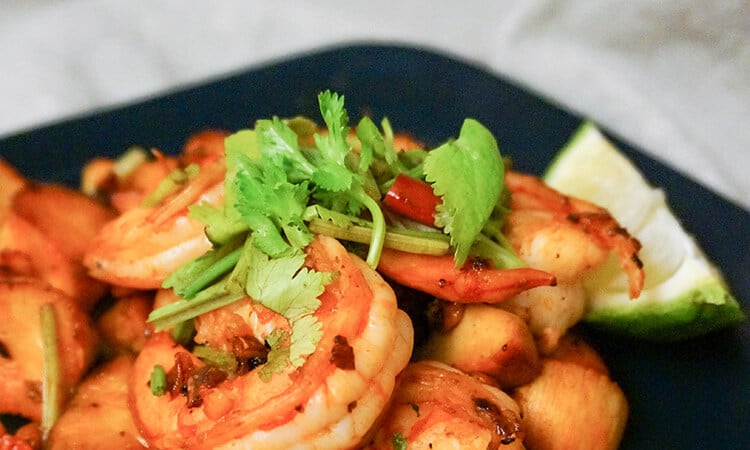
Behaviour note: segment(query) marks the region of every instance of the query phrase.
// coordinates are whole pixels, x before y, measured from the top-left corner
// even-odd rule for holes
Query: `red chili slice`
[[[403,174],[399,174],[395,179],[393,184],[386,194],[383,202],[385,206],[394,212],[425,225],[434,226],[434,215],[436,210],[436,206],[442,203],[441,197],[436,196],[430,184],[421,180]]]

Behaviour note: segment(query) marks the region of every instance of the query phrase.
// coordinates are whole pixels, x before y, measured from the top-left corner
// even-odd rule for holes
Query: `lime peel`
[[[588,298],[588,309],[584,320],[596,327],[611,332],[656,341],[675,341],[699,336],[744,321],[746,317],[741,305],[731,293],[720,272],[704,254],[693,237],[686,232],[669,207],[664,192],[651,186],[634,164],[609,141],[592,122],[585,122],[574,134],[545,172],[544,179],[552,187],[564,193],[591,201],[605,208],[634,236],[644,245],[639,255],[643,261],[646,278],[645,288],[637,299],[629,299],[627,293],[627,281],[612,259],[588,277],[584,285]]]

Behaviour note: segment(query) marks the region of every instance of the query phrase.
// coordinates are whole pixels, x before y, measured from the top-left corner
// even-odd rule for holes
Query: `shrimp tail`
[[[439,256],[415,254],[391,249],[383,249],[378,270],[387,277],[401,284],[427,293],[444,300],[461,303],[498,303],[510,298],[525,290],[540,286],[555,286],[557,277],[547,272],[530,268],[502,269],[493,269],[486,260],[474,258],[457,268],[451,255]]]

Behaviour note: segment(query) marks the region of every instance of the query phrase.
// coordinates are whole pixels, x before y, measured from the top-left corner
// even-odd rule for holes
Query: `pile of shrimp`
[[[630,280],[630,295],[636,298],[644,281],[637,255],[639,244],[601,207],[558,193],[533,176],[507,171],[506,183],[512,194],[511,207],[503,231],[519,256],[534,271],[497,269],[476,257],[455,268],[452,256],[430,256],[385,249],[375,271],[335,239],[318,235],[306,250],[306,267],[338,274],[319,297],[321,305],[315,313],[324,335],[303,363],[264,379],[257,370],[268,350],[265,341],[272,329],[288,327],[286,319],[248,297],[197,317],[191,343],[177,343],[171,330],[157,332],[146,319],[153,309],[178,300],[175,292],[161,287],[164,279],[178,267],[211,249],[203,224],[187,215],[187,206],[203,202],[219,205],[223,200],[223,132],[210,130],[193,135],[177,157],[155,151],[126,171],[116,160],[94,159],[83,170],[81,191],[29,182],[7,164],[0,164],[3,191],[0,200],[0,351],[0,413],[14,417],[12,429],[0,428],[0,449],[74,448],[245,449],[379,449],[618,448],[627,420],[628,402],[595,349],[570,331],[586,312],[583,279],[610,257],[617,257]],[[61,416],[45,427],[42,416],[44,367],[39,311],[44,304],[52,304],[57,321],[57,341],[61,359]],[[190,352],[192,345],[204,345],[232,354],[244,369],[231,377]],[[201,171],[155,205],[145,201],[168,175],[196,163]],[[155,366],[166,369],[166,394],[156,396],[150,387]],[[420,145],[405,134],[394,141],[405,150]],[[58,228],[55,224],[75,205],[76,216]],[[39,192],[48,190],[58,193],[50,200]]]

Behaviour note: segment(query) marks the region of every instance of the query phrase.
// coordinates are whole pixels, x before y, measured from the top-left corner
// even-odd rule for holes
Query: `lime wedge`
[[[588,310],[584,320],[599,328],[622,334],[659,341],[673,341],[698,336],[742,321],[746,318],[742,308],[730,292],[720,272],[706,257],[692,236],[685,231],[669,207],[663,192],[651,186],[631,161],[624,155],[591,122],[583,124],[557,156],[545,173],[544,178],[549,185],[566,194],[585,199],[604,207],[643,245],[640,254],[646,276],[644,288],[638,299],[629,299],[626,277],[613,257],[584,281],[589,300]]]

